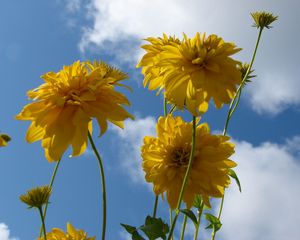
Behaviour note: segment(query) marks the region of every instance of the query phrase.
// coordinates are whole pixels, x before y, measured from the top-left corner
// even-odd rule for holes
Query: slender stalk
[[[173,219],[173,211],[170,207],[169,211],[170,219],[170,227],[172,225]],[[173,236],[172,235],[171,240],[173,240]]]
[[[197,227],[196,227],[194,236],[194,240],[197,240],[198,234],[198,233],[200,226],[201,218],[204,205],[203,201],[201,205],[201,206],[198,210],[198,216]]]
[[[43,228],[43,230],[44,240],[47,240],[46,231],[45,223],[43,215],[42,207],[38,207],[39,212]]]
[[[168,114],[174,113],[172,112],[176,110],[176,105],[172,105],[174,106],[170,109]]]
[[[163,106],[164,112],[164,116],[167,116],[168,112],[167,111],[167,100],[164,96],[164,102]]]
[[[169,240],[173,239],[173,234],[174,230],[177,220],[178,216],[180,215],[178,214],[176,214],[174,218],[171,226],[170,233],[167,240]]]
[[[159,195],[155,196],[155,201],[153,213],[153,218],[156,218],[156,215],[158,203],[158,196]]]
[[[106,224],[106,210],[107,206],[106,201],[106,193],[105,180],[104,169],[102,161],[99,153],[92,138],[92,136],[90,132],[88,130],[88,137],[91,144],[93,150],[95,154],[99,164],[100,173],[101,177],[102,187],[102,201],[103,215],[102,236],[102,240],[105,240]]]
[[[193,116],[192,139],[192,142],[191,153],[190,153],[188,166],[184,177],[181,189],[178,200],[177,205],[175,211],[175,217],[172,224],[171,230],[168,237],[168,240],[170,240],[174,230],[176,224],[177,218],[180,212],[180,208],[182,200],[186,185],[190,172],[192,165],[194,157],[195,150],[196,136],[196,118],[197,117]]]
[[[49,185],[49,186],[51,190],[53,185],[57,172],[57,171],[61,161],[61,157],[57,162],[53,171],[51,179]],[[48,201],[45,205],[43,213],[43,218],[46,219],[46,215],[48,207],[49,201]],[[43,227],[42,225],[40,228],[40,238],[42,234]]]
[[[255,47],[249,66],[243,79],[236,92],[235,96],[231,102],[227,115],[227,117],[224,128],[223,133],[224,137],[226,135],[230,119],[237,108],[238,105],[240,101],[241,93],[243,87],[252,68],[259,44],[260,41],[263,28],[260,28],[259,31]],[[225,191],[224,189],[224,194],[222,198],[218,215],[218,219],[222,218],[221,217],[223,207],[224,203]],[[213,229],[211,240],[214,240],[215,238],[216,233]]]
[[[180,240],[183,240],[184,239],[184,235],[186,226],[187,219],[187,215],[184,215],[184,220],[183,221],[181,233]]]

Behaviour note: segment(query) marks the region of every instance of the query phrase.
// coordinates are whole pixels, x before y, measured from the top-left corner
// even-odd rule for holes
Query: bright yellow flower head
[[[163,194],[166,192],[167,199],[169,204],[172,209],[176,207],[184,176],[188,165],[191,148],[192,136],[192,123],[184,122],[181,117],[174,117],[170,115],[166,117],[160,117],[156,126],[157,132],[157,138],[149,137],[144,137],[144,144],[141,149],[143,161],[143,169],[146,173],[145,177],[147,182],[152,182],[154,186],[153,189],[156,195]],[[208,124],[204,123],[196,127],[196,138],[195,157],[193,161],[191,170],[184,194],[183,199],[189,209],[192,205],[196,194],[200,194],[203,198],[205,204],[210,207],[209,197],[221,198],[224,194],[224,188],[229,186],[230,180],[228,173],[229,169],[236,166],[236,163],[228,159],[234,152],[234,145],[228,141],[230,137],[219,135],[211,135]]]
[[[20,200],[29,206],[29,208],[41,208],[43,205],[48,203],[51,193],[51,188],[48,186],[40,186],[42,187],[37,187],[29,190],[27,193],[20,196]]]
[[[224,103],[229,103],[234,96],[237,86],[242,81],[239,66],[241,63],[231,58],[230,56],[241,50],[231,43],[227,43],[221,38],[215,35],[211,35],[206,38],[205,34],[200,35],[198,32],[193,39],[189,39],[185,34],[183,41],[174,43],[160,44],[159,51],[150,54],[148,49],[155,49],[156,45],[151,41],[152,45],[146,45],[148,53],[143,58],[138,66],[146,66],[142,72],[145,76],[144,82],[148,83],[151,80],[149,84],[149,89],[164,88],[165,92],[165,96],[169,102],[175,104],[179,109],[183,109],[185,105],[189,111],[195,116],[202,114],[208,110],[208,103],[212,97],[217,108],[221,108]],[[153,59],[151,63],[151,56]]]
[[[45,151],[46,158],[50,161],[59,160],[70,144],[73,149],[72,156],[77,156],[83,153],[86,148],[88,131],[92,132],[92,118],[96,118],[101,128],[101,135],[107,130],[107,120],[123,128],[123,121],[127,118],[134,118],[122,106],[131,104],[123,94],[115,91],[114,86],[122,86],[119,82],[127,78],[126,74],[101,62],[94,62],[94,63],[78,61],[69,66],[65,66],[58,72],[49,72],[41,77],[46,82],[37,88],[28,92],[28,96],[35,102],[26,105],[16,118],[20,120],[30,120],[32,122],[27,132],[26,140],[31,143],[40,140]]]
[[[6,134],[0,134],[0,147],[8,146],[7,145],[7,143],[12,139]]]
[[[47,236],[47,240],[94,240],[97,238],[93,237],[87,237],[87,232],[86,234],[83,230],[77,229],[76,229],[69,223],[67,223],[67,231],[65,234],[61,229],[55,228],[53,228],[51,232],[47,233],[46,238]],[[44,240],[44,237],[40,237],[39,240]]]
[[[157,66],[156,66],[159,61],[159,55],[162,51],[165,46],[169,46],[176,45],[180,44],[180,40],[174,37],[169,37],[165,34],[164,33],[162,38],[156,38],[150,37],[146,39],[150,44],[144,45],[140,48],[143,48],[147,53],[143,56],[141,60],[137,65],[137,67],[142,67],[142,74],[145,76],[144,81],[144,87],[148,86],[149,90],[153,90],[157,89],[162,90],[163,88],[163,76],[161,73],[161,68]]]

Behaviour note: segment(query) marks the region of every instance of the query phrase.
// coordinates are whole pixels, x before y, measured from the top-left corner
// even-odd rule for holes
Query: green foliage
[[[121,224],[130,235],[131,233],[132,240],[146,240],[138,233],[139,229],[141,231],[147,236],[149,240],[153,240],[161,238],[161,239],[166,240],[166,237],[169,231],[169,227],[168,224],[164,223],[162,219],[160,218],[156,218],[149,216],[147,216],[145,220],[145,224],[137,228],[137,227],[132,226],[124,224]]]
[[[197,218],[193,212],[194,211],[192,211],[188,209],[183,209],[185,210],[180,210],[180,212],[181,212],[185,215],[190,219],[191,219],[195,226],[196,228],[198,224]]]
[[[207,213],[204,215],[206,215],[206,219],[210,224],[205,228],[208,229],[213,229],[213,232],[216,232],[221,228],[222,224],[218,218],[211,214]]]
[[[236,174],[234,170],[230,169],[229,168],[228,175],[233,178],[236,182],[236,183],[238,186],[240,193],[242,190],[241,189],[241,185],[239,179]]]

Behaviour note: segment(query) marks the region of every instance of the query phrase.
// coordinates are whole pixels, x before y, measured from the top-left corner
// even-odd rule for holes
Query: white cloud
[[[300,233],[299,227],[297,226],[300,221],[300,207],[298,203],[300,196],[300,190],[299,186],[300,178],[300,161],[299,156],[290,153],[299,151],[299,146],[296,145],[300,138],[296,137],[287,141],[286,145],[279,145],[271,143],[265,143],[256,147],[246,142],[237,143],[236,148],[236,153],[233,159],[238,163],[237,172],[241,181],[243,192],[240,194],[235,186],[232,186],[226,195],[223,216],[222,239],[235,239],[238,235],[240,239],[247,240],[258,239],[269,240],[296,239]]]
[[[235,142],[236,146],[236,154],[231,158],[239,164],[236,170],[242,185],[242,193],[239,193],[237,187],[234,182],[226,194],[223,215],[222,214],[223,224],[222,229],[219,234],[222,239],[236,239],[237,235],[239,239],[248,240],[256,239],[271,240],[296,239],[300,234],[300,229],[297,225],[300,221],[300,206],[298,203],[300,196],[300,160],[299,149],[300,136],[289,139],[282,145],[266,142],[258,146],[254,146],[247,142]],[[121,131],[117,130],[118,136],[123,140],[127,139],[122,146],[122,153],[125,169],[137,184],[144,183],[144,175],[141,169],[140,162],[140,148],[142,139],[144,135],[155,135],[155,119],[151,117],[137,119],[135,122],[131,121],[126,122],[125,130]]]
[[[297,11],[300,6],[299,1],[289,0],[284,1],[276,0],[272,1],[266,0],[240,1],[230,0],[224,1],[214,0],[210,1],[198,0],[112,0],[90,0],[84,9],[87,17],[91,20],[92,24],[83,27],[83,34],[79,45],[80,51],[94,50],[98,48],[105,53],[114,56],[118,62],[129,62],[133,67],[143,52],[139,47],[143,38],[150,36],[161,36],[163,32],[168,34],[182,36],[182,31],[192,37],[196,31],[214,33],[221,36],[227,41],[234,41],[238,46],[244,48],[243,52],[238,55],[242,61],[249,61],[255,40],[256,31],[251,26],[252,20],[248,13],[259,10],[267,10],[279,15],[279,19],[275,24],[273,29],[264,33],[258,55],[254,67],[257,71],[258,77],[247,92],[247,100],[251,103],[252,109],[259,113],[278,114],[290,106],[300,104],[297,64],[300,51],[297,47],[300,40],[300,34],[296,31],[290,31],[297,28],[297,24],[300,20],[300,16]],[[69,9],[78,9],[78,0],[73,0],[67,5]]]
[[[121,140],[120,145],[119,145],[121,149],[120,153],[121,159],[121,163],[126,172],[133,182],[138,183],[146,183],[144,179],[144,172],[142,171],[141,164],[140,148],[142,145],[144,136],[155,136],[155,128],[156,122],[153,117],[147,117],[145,118],[141,118],[134,121],[130,120],[126,120],[124,129],[116,128],[118,127],[113,127],[112,130],[117,133],[117,134]]]
[[[0,240],[19,240],[16,238],[14,238],[10,236],[10,230],[9,230],[7,225],[3,223],[0,223]]]
[[[271,73],[263,74],[253,83],[248,85],[246,89],[246,93],[250,100],[251,105],[253,109],[259,113],[267,113],[275,115],[281,112],[286,109],[291,105],[296,105],[300,103],[300,86],[298,78],[289,74],[281,72],[273,72]],[[283,70],[279,69],[281,71]]]

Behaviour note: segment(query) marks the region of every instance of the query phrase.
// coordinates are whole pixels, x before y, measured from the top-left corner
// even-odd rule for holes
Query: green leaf
[[[132,240],[145,240],[137,231],[133,233],[132,236]]]
[[[128,233],[131,234],[132,238],[132,240],[146,240],[138,233],[138,229],[136,227],[124,224],[121,224],[121,226],[123,226]]]
[[[121,223],[121,227],[122,225],[128,233],[132,234],[137,231],[136,227],[124,224]]]
[[[221,228],[222,224],[218,218],[211,214],[207,213],[205,214],[206,216],[206,218],[209,223],[211,223],[205,228],[208,229],[214,229],[214,232],[216,232]]]
[[[229,168],[228,175],[233,178],[236,182],[236,183],[238,186],[240,193],[242,191],[241,188],[240,182],[234,170],[230,169]]]
[[[198,224],[197,218],[194,213],[190,210],[188,209],[183,209],[185,210],[180,210],[180,212],[181,212],[187,216],[187,217],[191,219],[195,226],[196,228]]]
[[[145,233],[145,234],[149,239],[150,240],[154,240],[158,238],[161,238],[165,240],[167,236],[166,236],[169,231],[169,227],[168,224],[164,223],[162,219],[160,218],[154,218],[150,216],[147,216],[145,221],[145,225],[141,226],[139,229]]]
[[[203,201],[201,195],[196,195],[194,199],[193,206],[197,208],[198,209],[200,209]]]

